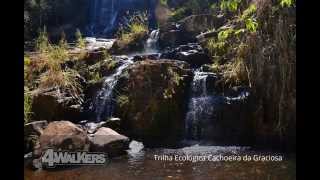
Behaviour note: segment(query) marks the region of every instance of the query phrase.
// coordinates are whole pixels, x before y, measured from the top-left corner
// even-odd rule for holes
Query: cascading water
[[[110,37],[116,30],[120,24],[127,23],[120,20],[128,16],[128,12],[141,11],[147,11],[151,13],[151,17],[149,17],[149,24],[153,27],[155,27],[151,25],[155,24],[154,10],[157,4],[157,0],[150,0],[146,1],[138,0],[91,0],[89,17],[90,21],[87,27],[87,35],[95,37],[99,36],[102,37]]]
[[[123,64],[116,69],[115,73],[105,78],[103,85],[103,87],[98,93],[95,99],[94,100],[92,108],[96,117],[96,121],[99,122],[106,119],[107,118],[112,117],[114,109],[114,105],[113,92],[114,88],[117,83],[119,78],[124,70],[131,64],[134,62],[130,59],[125,59],[120,60]]]
[[[114,96],[113,92],[119,78],[122,73],[129,65],[133,63],[132,58],[134,57],[132,56],[129,58],[124,58],[120,60],[123,64],[119,67],[116,69],[115,73],[105,78],[104,82],[103,87],[98,93],[90,109],[94,112],[96,121],[99,122],[106,119],[107,118],[112,117],[114,109]],[[157,53],[158,51],[157,44],[159,36],[159,30],[153,30],[150,34],[150,35],[145,45],[145,50],[144,54],[151,53]],[[93,42],[95,40],[89,39]]]
[[[154,53],[158,53],[158,46],[159,34],[159,30],[157,29],[158,30],[154,30],[150,33],[149,37],[146,42],[144,46],[144,50],[145,52],[143,53],[147,53],[149,54]]]
[[[194,78],[191,85],[191,95],[188,106],[188,110],[185,121],[186,127],[186,131],[187,139],[195,140],[199,140],[205,138],[207,133],[214,129],[213,125],[216,114],[215,112],[218,110],[219,106],[223,101],[223,96],[216,96],[212,90],[208,92],[208,84],[212,82],[208,82],[208,78],[215,78],[215,74],[207,72],[201,72],[200,70],[196,70],[194,74]]]

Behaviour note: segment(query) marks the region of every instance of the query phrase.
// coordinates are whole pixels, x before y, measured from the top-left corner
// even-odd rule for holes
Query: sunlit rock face
[[[105,36],[112,35],[115,31],[119,25],[119,24],[124,23],[126,17],[130,14],[137,11],[146,11],[150,13],[149,21],[151,26],[155,25],[154,17],[153,13],[156,5],[156,0],[92,0],[90,7],[90,22],[87,28],[88,34],[92,36]]]

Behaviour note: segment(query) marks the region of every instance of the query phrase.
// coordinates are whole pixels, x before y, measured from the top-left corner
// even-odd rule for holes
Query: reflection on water
[[[204,180],[208,179],[227,180],[245,180],[249,179],[258,180],[262,179],[271,180],[287,180],[296,179],[296,165],[295,158],[284,155],[283,161],[279,162],[256,162],[252,161],[248,162],[241,161],[223,162],[216,162],[200,161],[196,162],[184,161],[165,161],[155,160],[154,155],[162,156],[187,155],[193,156],[202,155],[237,155],[241,156],[248,155],[280,155],[280,154],[268,152],[259,152],[251,150],[247,147],[227,146],[228,147],[216,146],[210,146],[194,145],[187,147],[176,149],[168,149],[162,148],[152,149],[144,148],[142,143],[133,141],[130,145],[130,149],[127,155],[117,158],[112,159],[108,165],[104,166],[90,166],[54,171],[41,170],[35,171],[25,168],[25,179],[92,179],[96,180],[103,179],[119,180],[126,179],[148,180],[169,179],[196,179]]]

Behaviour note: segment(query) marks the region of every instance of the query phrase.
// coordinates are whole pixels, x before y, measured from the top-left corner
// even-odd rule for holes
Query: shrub
[[[36,50],[37,51],[41,53],[47,52],[50,46],[50,45],[47,32],[46,27],[45,25],[42,31],[41,29],[39,32],[39,36],[37,37],[35,46]]]
[[[222,10],[227,10],[233,12],[237,11],[240,3],[241,3],[241,0],[222,0],[220,4],[221,11]]]
[[[80,48],[84,48],[85,46],[85,42],[79,29],[76,29],[75,35],[76,39],[76,47]]]

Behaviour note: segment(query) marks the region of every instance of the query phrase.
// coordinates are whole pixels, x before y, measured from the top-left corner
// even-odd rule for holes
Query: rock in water
[[[177,48],[164,52],[161,56],[161,58],[172,59],[183,61],[184,61],[190,64],[192,67],[197,68],[204,64],[211,63],[211,58],[205,53],[203,49],[199,44],[195,43],[189,43],[187,44],[178,46]]]
[[[48,127],[44,130],[42,135],[40,137],[40,152],[43,152],[47,149],[51,148],[55,150],[81,151],[87,151],[89,148],[89,140],[85,131],[80,128],[76,125],[68,121],[57,121],[49,123]]]
[[[94,152],[104,152],[108,154],[108,156],[115,156],[123,154],[129,147],[129,138],[120,134],[113,130],[109,128],[101,127],[103,128],[98,129],[96,133],[90,139],[90,143],[91,145],[90,150]]]
[[[32,135],[36,135],[40,136],[43,132],[43,130],[47,127],[48,123],[48,122],[44,120],[45,121],[36,121],[28,123],[24,125],[24,132],[25,136]]]
[[[47,121],[33,121],[35,122],[28,123],[24,125],[24,151],[25,153],[32,152],[39,142],[39,138],[43,131],[47,126],[48,125]]]
[[[109,119],[101,126],[106,127],[119,131],[117,130],[120,130],[121,120],[120,118],[119,118],[111,118]]]

